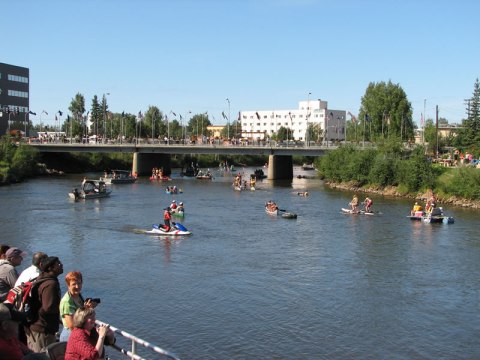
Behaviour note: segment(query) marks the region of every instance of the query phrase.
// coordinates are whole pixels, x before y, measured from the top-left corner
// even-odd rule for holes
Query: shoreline
[[[426,193],[419,193],[415,195],[411,194],[403,194],[398,192],[396,186],[388,186],[384,188],[378,187],[358,187],[351,183],[337,183],[329,181],[325,181],[325,183],[329,188],[339,190],[374,194],[389,197],[393,197],[424,201],[430,196]],[[448,197],[443,197],[437,196],[437,200],[439,204],[447,204],[459,207],[475,209],[480,209],[480,200],[473,200],[461,198],[453,196]]]

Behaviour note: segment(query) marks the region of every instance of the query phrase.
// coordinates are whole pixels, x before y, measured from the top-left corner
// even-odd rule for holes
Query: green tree
[[[92,101],[90,113],[90,117],[91,125],[89,133],[93,135],[94,134],[98,134],[98,124],[102,122],[103,120],[103,112],[100,103],[99,103],[97,95],[94,95]]]
[[[107,124],[108,116],[108,108],[107,99],[105,95],[104,93],[100,106],[101,115],[98,122],[98,127],[97,132],[98,130],[98,135],[103,137],[106,138],[108,137],[108,128]]]
[[[393,84],[390,80],[388,83],[382,82],[369,84],[364,95],[361,100],[361,107],[359,113],[359,119],[365,123],[362,127],[365,131],[366,140],[370,140],[381,139],[393,136],[403,139],[402,141],[409,140],[413,140],[414,134],[414,127],[412,119],[412,111],[411,104],[408,100],[406,94],[399,84]]]
[[[200,138],[203,134],[204,135],[208,136],[208,132],[207,127],[211,125],[211,123],[206,112],[202,114],[197,114],[192,117],[189,122],[187,126],[187,130],[192,139]]]
[[[79,93],[77,93],[73,99],[71,101],[69,108],[69,110],[75,119],[78,120],[84,114],[85,110],[85,99],[83,95]]]

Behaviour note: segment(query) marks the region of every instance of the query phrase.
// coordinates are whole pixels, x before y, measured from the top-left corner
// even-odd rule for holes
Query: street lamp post
[[[230,118],[231,114],[230,109],[230,102],[229,98],[226,98],[226,100],[228,103],[229,113],[227,127],[227,136],[229,142],[230,140],[229,132]]]
[[[27,118],[28,114],[36,115],[36,113],[31,111],[29,111],[25,113],[25,119],[24,124],[25,122],[24,126],[25,124],[25,136],[27,136]]]
[[[105,144],[106,138],[106,95],[110,95],[110,93],[105,93],[107,94],[103,94],[103,111],[103,139],[102,139],[104,144]]]
[[[40,132],[44,131],[43,130],[42,126],[43,128],[42,115],[45,113],[48,117],[48,113],[44,110],[41,112],[40,119]]]
[[[306,124],[306,132],[305,137],[306,143],[306,147],[309,147],[309,132],[308,121],[311,114],[310,105],[310,98],[311,92],[308,93],[307,103],[307,107]]]

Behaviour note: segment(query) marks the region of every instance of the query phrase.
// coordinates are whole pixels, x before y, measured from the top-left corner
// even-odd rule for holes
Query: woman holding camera
[[[91,299],[84,300],[81,294],[83,283],[82,273],[77,271],[73,271],[66,274],[65,278],[67,286],[67,291],[61,300],[60,305],[60,314],[63,325],[63,329],[60,336],[60,341],[67,341],[74,327],[73,318],[76,310],[81,307],[94,308],[99,304]]]
[[[68,340],[64,359],[67,360],[81,359],[90,360],[96,360],[103,356],[103,344],[113,344],[114,342],[113,332],[110,330],[108,325],[104,324],[95,329],[95,310],[91,308],[82,307],[77,309],[73,317],[73,325],[74,327]]]

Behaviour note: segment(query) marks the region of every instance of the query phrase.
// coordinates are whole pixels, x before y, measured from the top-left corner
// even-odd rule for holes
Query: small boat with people
[[[442,207],[435,207],[427,211],[418,210],[414,212],[412,209],[411,214],[407,216],[410,220],[415,221],[422,221],[428,223],[437,223],[450,224],[454,223],[454,218],[449,216],[445,216]]]
[[[315,168],[313,164],[308,164],[304,163],[302,166],[302,169],[308,171],[315,170]]]
[[[265,210],[268,215],[277,216],[282,212],[281,217],[283,218],[290,219],[294,219],[298,218],[296,213],[288,212],[287,211],[283,209],[279,209],[277,205],[273,200],[270,200],[265,203]]]
[[[176,186],[167,186],[165,190],[165,193],[170,194],[178,194],[183,193],[182,189],[180,189]]]
[[[262,169],[256,169],[254,172],[254,174],[256,178],[257,179],[261,180],[266,178],[267,177]]]
[[[164,225],[157,224],[153,224],[151,230],[144,230],[143,232],[144,234],[155,235],[182,236],[186,236],[192,234],[186,227],[179,223],[173,222],[172,221],[172,226],[169,228]]]
[[[84,179],[81,186],[80,191],[78,188],[74,188],[69,194],[69,198],[76,200],[84,200],[102,198],[110,196],[112,190],[106,187],[105,182],[97,180],[90,180]]]
[[[136,182],[137,178],[136,176],[133,176],[131,171],[123,170],[113,170],[109,172],[111,173],[105,172],[104,177],[100,177],[100,181],[106,182],[104,183],[106,184],[131,184]]]
[[[265,210],[268,215],[278,216],[279,209],[277,205],[274,201],[270,200],[265,203]]]
[[[201,170],[199,170],[196,176],[196,179],[201,180],[212,180],[213,178],[213,177],[212,173],[208,170],[205,172]]]

